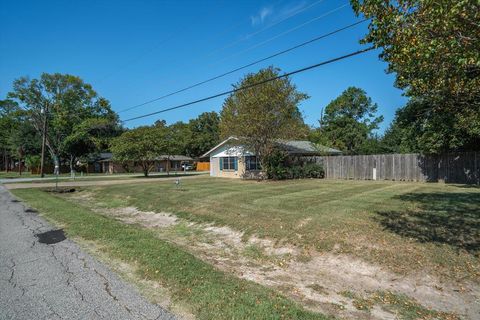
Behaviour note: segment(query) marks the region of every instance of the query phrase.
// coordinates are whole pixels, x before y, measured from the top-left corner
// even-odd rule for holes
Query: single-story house
[[[126,164],[114,160],[112,153],[100,153],[89,165],[89,172],[112,174],[114,173],[137,172],[143,172],[142,167],[132,161]],[[182,155],[161,155],[155,159],[155,162],[151,172],[183,171],[182,164],[190,164],[194,163],[192,158]]]
[[[210,175],[216,177],[220,177],[241,178],[251,176],[256,176],[262,171],[256,156],[242,145],[239,139],[235,137],[230,137],[225,140],[201,156],[201,158],[210,157]],[[309,141],[297,140],[278,140],[276,143],[279,148],[287,152],[289,156],[296,157],[330,155],[339,155],[343,153],[339,150],[315,144]]]
[[[155,162],[155,170],[153,171],[161,172],[165,172],[168,170],[167,169],[171,171],[181,171],[183,170],[182,165],[185,164],[193,164],[195,160],[190,157],[182,155],[173,155],[169,156],[165,155],[161,155],[163,156],[158,157]]]

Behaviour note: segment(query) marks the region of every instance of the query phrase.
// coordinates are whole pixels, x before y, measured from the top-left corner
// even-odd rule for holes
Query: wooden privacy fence
[[[210,162],[196,162],[196,171],[209,171],[210,169]]]
[[[407,154],[358,155],[354,156],[322,156],[309,158],[312,160],[323,165],[325,172],[325,178],[330,179],[386,180],[405,181],[415,181],[480,184],[480,152],[464,152],[460,153],[452,153],[437,155]]]

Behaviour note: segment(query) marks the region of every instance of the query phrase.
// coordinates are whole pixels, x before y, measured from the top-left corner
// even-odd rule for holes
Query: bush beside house
[[[275,180],[293,179],[312,178],[324,178],[324,170],[322,165],[312,162],[300,157],[289,157],[287,153],[277,149],[272,155],[265,160],[264,170],[267,178]]]

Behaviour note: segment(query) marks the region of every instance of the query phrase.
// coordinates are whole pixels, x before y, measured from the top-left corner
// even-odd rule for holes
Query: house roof
[[[112,153],[108,152],[103,152],[99,153],[99,154],[98,158],[102,160],[107,160],[112,158],[113,157]]]
[[[231,140],[239,140],[238,138],[231,136],[229,137],[217,145],[215,146],[204,154],[200,156],[200,158],[204,158],[207,157],[214,151],[220,147],[226,144]]]
[[[290,154],[315,155],[327,154],[330,155],[338,155],[343,153],[339,150],[316,144],[309,141],[303,140],[277,140],[277,145],[282,149],[286,151]],[[227,143],[232,140],[240,140],[235,137],[230,137],[225,140],[201,156],[201,158],[207,157],[214,151]]]
[[[157,156],[156,160],[166,160],[168,159],[174,161],[192,161],[194,160],[190,157],[182,155],[162,155],[158,157]]]
[[[98,153],[94,153],[90,154],[87,156],[87,160],[88,162],[103,161],[110,161],[108,160],[112,159],[112,153],[108,152],[102,152]]]
[[[187,156],[181,155],[169,155],[171,156],[165,155],[161,155],[154,160],[166,160],[168,159],[174,161],[193,161],[193,159]],[[97,161],[102,162],[106,162],[111,161],[113,160],[112,153],[100,153],[99,158],[98,156]]]
[[[277,143],[279,147],[286,151],[290,154],[329,154],[331,155],[339,154],[343,153],[339,150],[316,144],[309,141],[303,140],[278,140]]]

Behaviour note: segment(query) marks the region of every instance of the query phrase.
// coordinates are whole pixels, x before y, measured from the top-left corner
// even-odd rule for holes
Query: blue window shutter
[[[234,160],[234,170],[237,171],[238,169],[238,157],[235,157]]]
[[[222,172],[223,168],[223,158],[220,158],[220,169]]]

